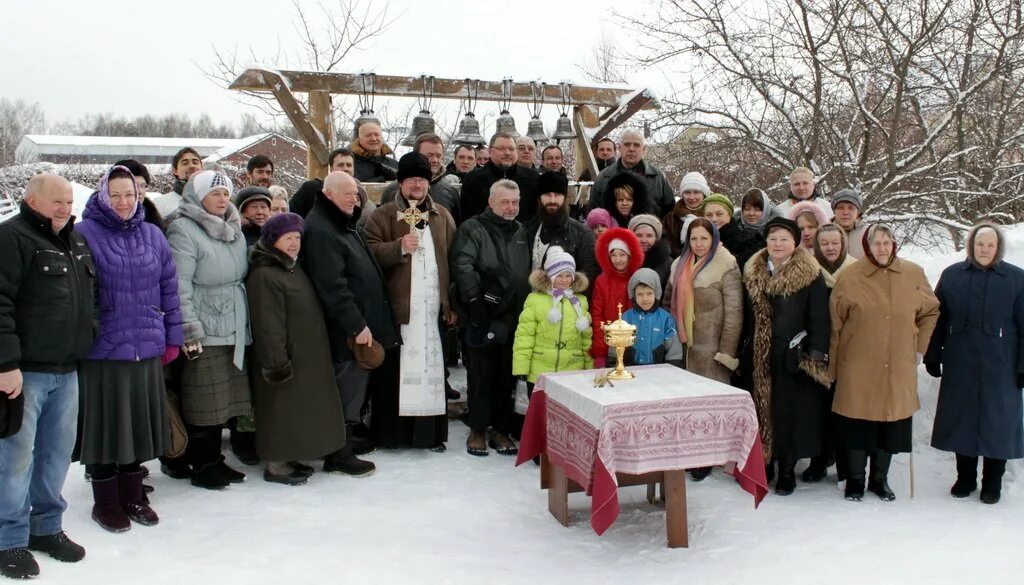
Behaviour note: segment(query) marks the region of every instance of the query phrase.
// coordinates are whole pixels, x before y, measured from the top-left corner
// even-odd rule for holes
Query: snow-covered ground
[[[219,493],[200,490],[162,475],[152,463],[153,505],[163,520],[157,528],[134,526],[127,534],[108,534],[90,519],[91,494],[80,467],[73,466],[64,494],[71,504],[64,521],[68,533],[89,549],[85,562],[67,566],[41,557],[44,582],[84,585],[141,581],[149,585],[177,583],[358,583],[363,584],[490,583],[749,583],[996,584],[1020,582],[1024,559],[1020,547],[1024,516],[1024,466],[1012,461],[1005,478],[1002,503],[986,507],[976,497],[954,501],[947,493],[955,475],[953,456],[928,447],[938,384],[921,370],[919,380],[923,409],[915,417],[915,498],[909,498],[909,456],[894,457],[890,480],[898,500],[884,504],[869,494],[862,503],[845,502],[836,486],[834,468],[823,484],[799,484],[795,495],[784,498],[770,494],[756,511],[749,496],[718,470],[704,483],[688,482],[690,549],[665,549],[664,507],[646,504],[644,487],[620,489],[622,513],[604,536],[595,535],[589,525],[589,500],[580,494],[570,496],[570,528],[561,527],[547,512],[546,493],[538,488],[538,469],[531,463],[516,469],[508,456],[470,457],[463,449],[467,428],[453,420],[448,453],[378,451],[369,457],[379,466],[376,475],[362,480],[317,473],[306,486],[292,488],[263,482],[260,469],[242,466],[250,481]],[[1010,260],[1024,266],[1024,227],[1009,232]],[[925,265],[933,286],[944,266],[963,257],[913,258]]]

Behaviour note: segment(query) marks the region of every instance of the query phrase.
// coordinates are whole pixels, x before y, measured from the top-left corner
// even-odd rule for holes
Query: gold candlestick
[[[617,360],[614,370],[608,373],[607,378],[611,380],[622,380],[636,378],[634,374],[625,369],[623,361],[625,349],[634,345],[636,341],[636,327],[622,320],[622,305],[621,302],[618,306],[618,319],[612,323],[602,322],[601,328],[604,332],[607,345],[615,348]]]

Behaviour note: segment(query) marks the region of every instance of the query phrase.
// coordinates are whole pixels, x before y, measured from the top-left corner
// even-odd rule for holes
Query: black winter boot
[[[376,446],[371,436],[370,430],[364,423],[357,423],[353,424],[347,424],[346,433],[347,437],[347,444],[351,445],[353,453],[357,456],[368,455],[376,451]]]
[[[375,464],[371,462],[362,460],[356,457],[350,442],[353,435],[353,427],[350,425],[346,427],[346,444],[339,450],[329,455],[325,460],[323,470],[329,473],[341,473],[356,477],[367,477],[375,472]]]
[[[191,479],[191,484],[196,487],[212,490],[222,490],[227,488],[231,484],[228,480],[222,473],[218,462],[214,462],[204,464],[196,468]]]
[[[781,496],[787,496],[792,494],[795,490],[796,485],[795,464],[795,460],[787,458],[780,458],[779,463],[778,478],[775,485],[775,494]]]
[[[693,481],[697,482],[702,481],[708,477],[711,473],[713,467],[702,467],[689,470],[689,473]]]
[[[256,451],[255,444],[255,432],[232,430],[230,434],[230,445],[233,452],[242,464],[253,466],[259,465],[260,459]]]
[[[246,475],[232,468],[226,464],[226,459],[222,456],[218,456],[218,467],[221,474],[231,484],[242,483],[246,480]],[[259,461],[257,458],[257,464]]]
[[[190,479],[192,476],[192,470],[185,457],[172,458],[164,457],[160,457],[160,468],[162,473],[174,479]]]
[[[950,493],[954,498],[966,498],[977,489],[977,473],[978,457],[956,454],[957,479],[951,488]]]
[[[810,483],[817,483],[821,481],[826,477],[829,464],[829,456],[826,454],[811,457],[810,465],[805,469],[801,475],[802,482]]]
[[[30,551],[26,548],[22,547],[0,551],[0,575],[12,579],[30,579],[39,576],[39,567]]]
[[[61,562],[70,563],[80,562],[85,557],[86,551],[82,546],[69,539],[64,531],[55,534],[42,536],[36,535],[30,535],[28,546],[29,550],[46,554],[52,558]]]
[[[860,450],[846,450],[846,484],[844,496],[848,501],[862,501],[865,491],[866,468],[867,462],[867,455],[866,451]]]
[[[223,472],[226,467],[220,454],[221,435],[220,426],[214,427],[189,427],[189,434],[188,455],[193,468],[193,473],[191,480],[192,486],[213,490],[221,490],[227,488],[230,482]]]
[[[1002,459],[992,459],[985,457],[983,463],[982,485],[980,497],[981,501],[986,504],[995,504],[999,502],[1001,497],[1001,483],[1002,477],[1005,471],[1006,460]]]
[[[883,501],[889,502],[895,500],[895,495],[887,483],[887,476],[891,461],[892,454],[881,450],[877,450],[871,456],[871,460],[870,464],[871,470],[868,485],[868,490],[875,494]]]

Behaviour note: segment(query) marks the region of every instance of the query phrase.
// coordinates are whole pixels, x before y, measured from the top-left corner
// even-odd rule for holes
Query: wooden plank
[[[654,98],[645,90],[638,92],[629,100],[601,116],[599,124],[590,124],[596,129],[591,139],[591,144],[596,147],[597,142],[630,119],[633,115],[642,110],[651,108]]]
[[[597,122],[596,112],[592,107],[583,106],[574,108],[573,123],[577,134],[576,141],[576,167],[575,171],[577,176],[582,173],[585,168],[589,168],[592,177],[596,177],[599,172],[593,150],[594,143],[588,140],[588,134],[585,130],[596,126]]]
[[[665,471],[665,482],[664,486],[666,506],[666,524],[668,548],[688,548],[688,536],[685,470]]]
[[[551,466],[550,487],[548,491],[548,503],[549,511],[555,518],[558,522],[564,526],[568,526],[568,479],[563,468],[556,464]]]
[[[329,150],[333,141],[333,124],[332,119],[331,96],[329,92],[318,91],[309,93],[309,113],[308,118],[310,123],[324,139],[326,149]],[[328,161],[319,159],[313,149],[309,148],[307,152],[307,179],[324,178],[328,172]]]
[[[541,460],[540,471],[540,486],[543,491],[550,487],[550,478],[552,465],[547,455],[542,453],[540,456]]]
[[[594,143],[587,138],[588,134],[586,130],[595,126],[597,122],[597,114],[593,107],[587,106],[574,108],[573,122],[577,133],[575,153],[576,157],[575,172],[577,177],[581,175],[584,168],[589,168],[591,177],[595,180],[599,172],[593,149]],[[576,192],[571,205],[588,205],[592,186],[577,186]]]
[[[363,92],[362,74],[282,70],[277,72],[286,82],[292,92],[328,91],[333,94],[357,95]],[[634,94],[635,90],[623,88],[573,85],[569,105],[593,105],[611,108],[619,108],[621,98]],[[375,75],[375,95],[382,96],[416,98],[421,97],[423,83],[420,76],[397,76]],[[270,91],[271,87],[262,74],[268,70],[253,68],[244,71],[229,85],[229,89],[243,91]],[[466,79],[434,78],[433,97],[439,99],[464,99],[466,95]],[[486,102],[503,101],[501,81],[480,81],[478,99]],[[513,82],[511,102],[532,103],[533,91],[529,82]],[[545,104],[560,104],[561,90],[558,83],[544,85]],[[645,107],[658,108],[657,103],[652,101]]]
[[[259,71],[263,82],[276,97],[284,112],[305,141],[309,150],[321,164],[326,165],[329,152],[323,136],[311,124],[304,108],[295,98],[286,81],[272,71]]]

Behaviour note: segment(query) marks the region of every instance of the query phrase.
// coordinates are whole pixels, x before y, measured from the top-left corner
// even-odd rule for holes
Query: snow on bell
[[[480,132],[480,127],[479,122],[472,112],[467,112],[460,122],[458,131],[452,139],[453,144],[468,145],[484,145],[486,142]]]
[[[514,139],[520,136],[515,126],[515,118],[506,110],[502,110],[496,121],[496,133],[505,133],[511,135]]]
[[[354,124],[352,140],[358,139],[358,130],[363,124],[370,123],[374,123],[380,126],[380,119],[375,114],[373,110],[364,110],[366,109],[360,111],[359,117],[355,120]]]
[[[549,139],[544,130],[543,123],[539,117],[534,117],[529,120],[526,136],[534,140],[537,145],[548,143]]]
[[[414,146],[416,138],[421,134],[426,133],[435,133],[435,122],[428,111],[422,109],[413,119],[409,134],[400,141],[400,145],[410,147]]]
[[[565,113],[562,113],[556,121],[556,129],[551,138],[557,141],[562,140],[575,139],[576,135],[572,127],[571,121]]]

